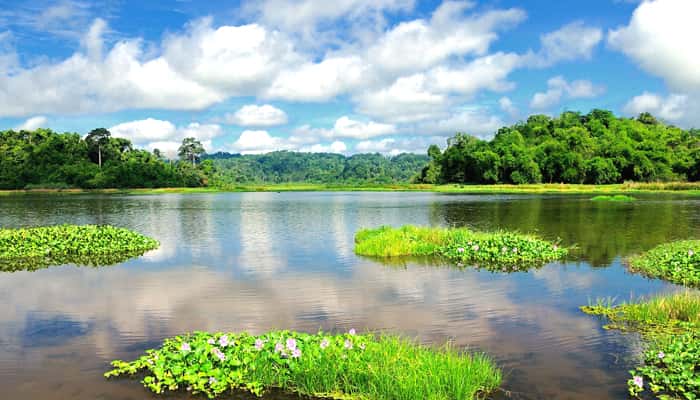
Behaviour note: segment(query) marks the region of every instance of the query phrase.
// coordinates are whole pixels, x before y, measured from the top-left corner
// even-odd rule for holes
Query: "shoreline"
[[[29,194],[120,194],[124,195],[163,194],[173,193],[178,194],[204,193],[251,192],[406,192],[429,192],[453,194],[622,194],[629,193],[678,194],[696,196],[700,196],[700,183],[629,183],[627,184],[599,185],[567,184],[486,185],[468,185],[450,184],[442,185],[420,184],[339,185],[321,184],[248,184],[222,188],[212,187],[203,187],[189,188],[185,187],[163,188],[100,189],[32,189],[0,190],[0,196],[5,196]]]

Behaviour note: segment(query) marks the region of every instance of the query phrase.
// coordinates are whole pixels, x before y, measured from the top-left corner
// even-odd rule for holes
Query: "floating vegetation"
[[[0,271],[34,270],[54,265],[70,264],[85,265],[108,265],[122,262],[159,246],[158,241],[126,229],[107,226],[83,225],[85,226],[61,225],[57,226],[18,229],[0,229]]]
[[[600,195],[592,198],[591,200],[594,201],[620,202],[631,202],[636,201],[636,198],[630,196],[624,195]]]
[[[481,267],[499,271],[504,268],[508,271],[522,269],[562,258],[568,254],[568,250],[555,243],[548,242],[531,235],[526,235],[508,232],[495,232],[491,233],[475,232],[465,228],[452,229],[419,227],[409,225],[400,228],[382,227],[375,229],[365,229],[358,232],[355,237],[355,252],[359,255],[379,257],[420,256],[439,256],[461,265],[477,263]]]
[[[674,242],[660,245],[645,253],[630,259],[628,264],[631,271],[640,273],[649,277],[663,279],[675,283],[693,287],[700,287],[700,253],[700,240],[687,240]]]
[[[391,399],[472,399],[479,398],[496,389],[501,383],[501,373],[489,358],[481,354],[463,354],[448,346],[435,350],[395,336],[358,335],[353,329],[348,334],[332,335],[320,333],[314,335],[285,331],[276,331],[261,335],[198,332],[165,340],[161,348],[149,351],[134,362],[112,361],[114,369],[106,373],[105,377],[142,374],[144,386],[155,393],[184,390],[212,398],[236,390],[242,390],[261,396],[267,390],[276,388],[298,394],[329,398],[386,400]]]
[[[640,332],[647,342],[643,357],[644,365],[630,372],[632,377],[628,381],[628,389],[631,396],[639,397],[647,390],[661,399],[681,399],[696,400],[700,391],[700,295],[696,293],[682,293],[657,297],[645,301],[615,305],[610,301],[600,301],[596,304],[580,308],[587,314],[603,316],[609,320],[610,324],[606,325],[606,329]]]

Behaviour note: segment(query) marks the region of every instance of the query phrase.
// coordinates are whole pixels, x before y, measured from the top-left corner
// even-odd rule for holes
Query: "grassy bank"
[[[57,226],[17,229],[0,229],[0,271],[32,270],[47,267],[51,265],[71,264],[92,265],[105,265],[117,263],[142,254],[146,251],[157,248],[160,244],[155,240],[126,229],[107,226],[84,225],[86,226],[61,225]]]
[[[605,194],[609,195],[631,193],[673,193],[693,195],[700,195],[700,183],[680,183],[631,183],[608,185],[543,184],[509,185],[462,185],[454,184],[442,185],[420,184],[376,184],[354,185],[310,184],[301,183],[279,184],[248,184],[217,188],[208,187],[200,188],[169,188],[147,189],[60,189],[0,190],[0,196],[5,195],[36,193],[61,193],[65,194],[86,193],[147,194],[180,193],[252,192],[325,191],[373,191],[377,192],[392,191],[455,193],[472,194]]]
[[[271,388],[279,388],[289,392],[320,397],[351,399],[476,399],[496,389],[501,383],[501,373],[490,359],[480,354],[468,355],[447,347],[435,350],[395,336],[356,335],[354,331],[340,335],[318,334],[314,335],[284,331],[278,331],[259,336],[200,332],[166,340],[160,349],[147,351],[145,355],[133,362],[113,361],[114,370],[106,373],[105,377],[144,374],[143,385],[155,393],[184,390],[203,394],[211,398],[236,390],[248,391],[259,396]]]
[[[700,392],[700,295],[694,292],[660,296],[643,301],[614,305],[610,300],[581,308],[585,313],[602,316],[610,322],[605,328],[640,332],[647,343],[643,356],[644,364],[630,372],[632,376],[627,383],[630,395],[637,397],[647,392],[651,392],[660,399],[698,399]]]
[[[557,244],[548,242],[534,236],[507,232],[477,232],[464,228],[449,229],[441,228],[419,227],[409,225],[399,228],[384,227],[360,230],[355,237],[355,252],[359,255],[378,257],[422,256],[436,256],[443,257],[459,264],[478,263],[480,267],[517,270],[526,266],[531,266],[562,258],[568,253],[567,249],[561,247]]]
[[[662,279],[679,284],[692,287],[700,287],[700,240],[685,240],[660,245],[638,256],[632,257],[629,261],[629,270],[640,273],[649,277]]]

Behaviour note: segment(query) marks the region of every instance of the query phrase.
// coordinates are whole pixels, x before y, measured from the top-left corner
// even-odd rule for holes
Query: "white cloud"
[[[193,137],[201,141],[206,150],[212,150],[212,139],[222,135],[223,131],[219,125],[213,124],[209,124],[191,123],[185,126],[177,127],[169,121],[147,118],[149,119],[126,122],[116,125],[108,129],[114,137],[119,137],[128,139],[137,146],[152,150],[157,148],[170,158],[176,157],[177,151],[183,139],[187,137]]]
[[[415,129],[416,132],[432,135],[444,134],[449,135],[453,135],[458,132],[466,133],[483,138],[491,138],[497,130],[506,124],[497,116],[490,115],[481,109],[467,109],[465,110],[456,110],[448,118],[418,124]]]
[[[333,130],[333,136],[360,139],[365,139],[378,136],[383,136],[393,134],[397,132],[397,130],[395,126],[391,124],[384,124],[371,121],[369,122],[364,122],[353,120],[344,115],[336,121]]]
[[[397,155],[403,153],[409,153],[424,154],[432,143],[443,146],[447,138],[440,136],[433,136],[431,137],[418,137],[398,139],[399,138],[389,138],[378,140],[372,140],[362,141],[356,144],[354,148],[356,152],[363,153],[380,153],[388,155]]]
[[[564,96],[571,99],[586,98],[593,98],[603,93],[605,88],[598,86],[587,80],[579,80],[568,82],[561,76],[557,76],[548,80],[548,91],[535,93],[530,103],[530,107],[534,109],[545,109],[553,106],[559,103]]]
[[[39,128],[46,127],[47,118],[43,116],[36,116],[30,118],[25,121],[20,125],[15,128],[15,130],[20,130],[33,131]]]
[[[586,26],[583,22],[577,21],[566,25],[559,29],[541,36],[541,49],[539,53],[531,56],[530,61],[539,66],[550,66],[558,62],[565,61],[572,61],[578,59],[591,59],[594,50],[603,38],[603,31],[599,28]]]
[[[290,150],[306,152],[325,152],[342,153],[347,150],[346,144],[340,141],[335,141],[329,144],[320,143],[306,144],[293,138],[279,137],[272,136],[266,130],[247,130],[242,132],[239,137],[227,150],[244,154],[259,154],[282,150]]]
[[[242,126],[255,127],[267,127],[287,124],[288,118],[287,114],[282,110],[268,104],[260,106],[256,105],[247,105],[242,107],[233,114],[226,115],[226,122]]]
[[[687,96],[683,95],[673,94],[666,97],[647,92],[633,98],[624,106],[623,111],[630,116],[636,116],[644,112],[648,112],[667,121],[674,121],[683,117],[685,113],[688,100]]]
[[[347,152],[347,147],[345,143],[340,141],[335,141],[329,145],[319,144],[315,144],[310,146],[302,147],[298,150],[303,152],[322,153],[339,153],[341,154]]]
[[[504,97],[500,98],[499,101],[499,105],[501,109],[502,110],[507,113],[512,117],[516,116],[520,113],[518,109],[510,98],[504,96]]]

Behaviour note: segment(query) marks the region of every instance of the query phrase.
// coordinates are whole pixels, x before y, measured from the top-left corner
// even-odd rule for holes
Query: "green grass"
[[[628,263],[631,271],[640,273],[653,278],[658,278],[682,285],[693,287],[700,287],[700,240],[685,240],[660,245],[645,253],[631,258]]]
[[[338,335],[320,333],[315,335],[285,331],[275,331],[262,335],[209,333],[201,332],[165,340],[161,348],[147,351],[145,355],[132,362],[113,361],[113,370],[106,373],[106,377],[139,374],[145,387],[156,393],[185,390],[206,395],[211,398],[238,390],[248,391],[259,396],[271,389],[281,389],[288,392],[326,398],[389,400],[431,399],[436,400],[456,399],[464,400],[482,398],[499,387],[501,380],[501,373],[491,360],[483,354],[466,354],[448,346],[438,349],[430,348],[396,336],[355,335],[354,332]]]
[[[158,247],[159,243],[155,240],[123,228],[89,225],[80,226],[68,225],[17,229],[0,229],[0,271],[34,270],[47,267],[51,265],[73,264],[88,265],[107,265],[121,262],[150,250]]]
[[[443,257],[459,264],[476,263],[481,267],[502,270],[503,268],[515,270],[529,266],[540,265],[546,262],[562,258],[568,254],[568,250],[554,243],[542,240],[535,236],[501,231],[489,233],[472,231],[465,228],[448,229],[444,228],[419,227],[409,225],[399,228],[385,226],[374,229],[364,229],[357,232],[355,238],[355,252],[359,255],[375,257],[430,256]]]
[[[640,332],[646,341],[645,350],[643,356],[644,364],[630,372],[633,378],[628,381],[629,394],[637,398],[645,392],[651,392],[660,399],[681,399],[694,400],[700,398],[700,295],[696,291],[655,297],[645,300],[615,305],[612,300],[602,301],[580,308],[587,314],[602,316],[608,320],[607,329]]]
[[[592,201],[611,202],[631,202],[636,201],[636,198],[630,196],[624,195],[598,195],[600,196],[596,196],[591,199]]]

